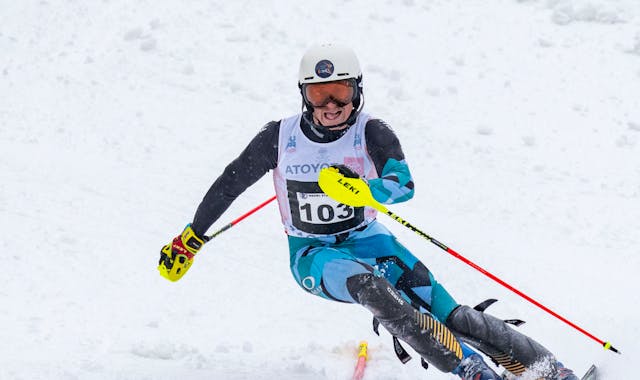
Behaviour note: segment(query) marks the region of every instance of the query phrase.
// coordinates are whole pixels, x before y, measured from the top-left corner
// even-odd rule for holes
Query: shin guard
[[[459,365],[463,356],[461,347],[457,339],[451,331],[429,314],[421,313],[403,299],[398,291],[385,279],[368,273],[351,276],[347,281],[347,288],[354,299],[360,304],[369,310],[380,323],[394,336],[406,342],[428,362],[443,372],[450,372]]]
[[[533,366],[549,366],[544,372],[552,373],[556,372],[556,361],[552,353],[532,339],[518,332],[499,319],[490,315],[473,309],[468,306],[460,306],[451,313],[446,322],[446,326],[452,330],[458,337],[486,354],[496,362],[515,375],[520,375]]]

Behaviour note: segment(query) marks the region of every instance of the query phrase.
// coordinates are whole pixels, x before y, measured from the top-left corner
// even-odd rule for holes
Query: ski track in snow
[[[155,268],[160,247],[184,227],[213,180],[266,122],[296,113],[300,106],[296,79],[298,60],[311,42],[342,41],[354,47],[364,68],[366,110],[388,122],[400,137],[417,186],[414,200],[390,208],[418,227],[622,351],[620,356],[603,351],[597,344],[475,272],[390,220],[381,219],[434,273],[460,302],[473,305],[491,296],[501,300],[489,310],[499,317],[526,319],[522,330],[551,349],[563,362],[580,374],[595,362],[604,379],[622,379],[632,372],[638,349],[640,242],[640,3],[634,0],[363,1],[329,1],[313,7],[297,2],[149,1],[23,1],[0,4],[0,173],[0,218],[3,272],[0,290],[0,379],[347,379],[353,373],[359,340],[369,339],[371,352],[365,379],[455,378],[431,368],[426,374],[416,358],[403,367],[395,358],[388,333],[376,338],[370,327],[370,315],[358,306],[333,303],[308,295],[298,288],[289,272],[286,242],[275,205],[269,206],[217,238],[199,254],[189,274],[175,285],[159,277]],[[272,195],[271,178],[264,178],[237,200],[214,228],[229,222]]]

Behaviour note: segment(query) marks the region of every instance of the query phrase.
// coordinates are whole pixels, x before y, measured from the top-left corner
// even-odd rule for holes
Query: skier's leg
[[[467,306],[459,306],[446,318],[446,325],[460,337],[496,360],[511,373],[519,375],[530,369],[546,379],[577,380],[571,371],[559,364],[552,353],[534,340],[520,333],[501,320],[488,314],[478,311]]]
[[[445,372],[451,372],[459,366],[462,358],[462,349],[458,341],[445,326],[429,315],[421,313],[404,300],[401,296],[386,279],[375,275],[373,267],[359,261],[351,255],[348,248],[339,249],[334,246],[321,245],[317,246],[296,245],[304,241],[290,238],[292,273],[301,287],[312,294],[336,301],[359,303],[372,312],[373,314],[390,333],[405,341],[437,368]]]
[[[435,280],[431,272],[407,250],[396,242],[398,246],[396,250],[397,254],[392,258],[385,258],[384,262],[378,261],[378,265],[386,268],[386,274],[391,282],[416,306],[424,307],[424,303],[428,304],[428,310],[441,321],[446,321],[446,326],[452,330],[456,335],[491,357],[512,373],[517,375],[521,374],[528,368],[545,375],[548,379],[577,380],[571,371],[561,366],[547,349],[532,339],[518,332],[509,326],[503,321],[488,314],[477,311],[469,307],[458,305],[444,287]],[[399,271],[402,275],[389,275]]]
[[[373,268],[365,263],[360,262],[347,252],[316,242],[312,239],[294,238],[290,237],[290,264],[292,273],[297,282],[303,289],[312,294],[331,300],[350,303],[355,302],[346,286],[346,279],[354,275],[373,272]]]
[[[420,261],[393,236],[382,224],[375,222],[353,240],[347,240],[344,244],[351,244],[353,253],[358,259],[371,265],[395,287],[407,301],[422,312],[429,312],[442,322],[459,305],[447,291],[434,277],[424,264]]]
[[[350,277],[347,281],[347,287],[355,300],[369,310],[390,333],[406,342],[427,361],[443,372],[450,372],[459,376],[464,380],[501,380],[503,379],[487,366],[482,357],[459,341],[453,333],[429,313],[421,313],[402,298],[399,292],[385,279],[372,274],[361,274]]]
[[[377,276],[372,273],[354,275],[347,279],[347,287],[355,301],[368,309],[391,334],[406,342],[430,363],[443,372],[451,372],[459,365],[463,357],[462,349],[457,339],[448,329],[429,314],[421,313],[404,300],[394,287],[386,279]]]
[[[458,304],[445,289],[434,278],[427,268],[401,244],[397,240],[384,226],[378,223],[373,223],[353,241],[348,240],[346,244],[352,244],[352,250],[359,260],[363,260],[374,267],[402,296],[409,303],[421,314],[427,314],[431,319],[435,316],[435,320],[446,317]],[[495,379],[499,376],[485,364],[481,356],[474,351],[464,343],[456,339],[462,349],[464,360],[453,372],[462,378],[487,379]],[[395,336],[400,336],[392,332]],[[420,354],[426,358],[425,354]]]
[[[398,244],[396,256],[378,259],[378,267],[385,267],[384,275],[403,295],[413,306],[424,312],[428,311],[440,320],[444,320],[459,305],[443,286],[435,279],[433,275],[423,263],[419,261],[403,247]]]
[[[544,367],[544,363],[548,363],[546,373],[551,373],[550,379],[572,380],[570,372],[559,365],[551,353],[538,343],[506,325],[503,321],[465,306],[460,306],[441,284],[437,282],[431,272],[410,252],[381,224],[377,223],[366,230],[367,234],[359,235],[355,252],[357,257],[375,266],[396,289],[415,307],[422,311],[428,311],[441,321],[446,321],[448,326],[455,334],[471,344],[476,348],[488,354],[512,373],[519,374],[532,367]],[[463,316],[470,318],[465,325]],[[371,262],[371,257],[375,257],[375,261]],[[565,373],[562,377],[559,373]]]
[[[350,242],[343,244],[328,244],[318,241],[290,237],[291,261],[292,272],[300,286],[310,293],[333,300],[359,303],[372,312],[375,317],[395,336],[407,342],[429,362],[441,370],[458,374],[462,379],[471,378],[485,380],[499,379],[498,375],[488,368],[480,356],[460,343],[456,337],[441,323],[429,313],[422,313],[405,301],[394,287],[374,269],[376,261],[374,256],[364,260],[354,257],[354,247],[362,248],[363,244]],[[389,245],[388,236],[375,241],[374,247],[378,249]],[[405,282],[414,283],[411,276],[403,276]],[[413,285],[427,285],[420,282]],[[424,269],[420,269],[415,273],[420,273]]]

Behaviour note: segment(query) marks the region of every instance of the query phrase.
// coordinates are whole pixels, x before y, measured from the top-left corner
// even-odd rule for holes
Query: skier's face
[[[349,117],[353,109],[353,101],[356,97],[357,93],[356,88],[357,85],[355,79],[328,82],[307,84],[302,87],[302,93],[304,98],[313,108],[313,115],[316,122],[330,129],[335,130],[346,128],[344,124]]]
[[[316,122],[325,127],[327,127],[331,130],[339,130],[347,127],[346,122],[353,110],[353,102],[340,106],[333,101],[329,101],[325,106],[313,108],[313,115]]]

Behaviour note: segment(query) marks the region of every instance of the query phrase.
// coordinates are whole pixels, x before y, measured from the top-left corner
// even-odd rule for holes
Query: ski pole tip
[[[611,342],[604,342],[603,345],[604,349],[607,350],[611,351],[618,354],[621,354],[616,348],[612,346]]]

